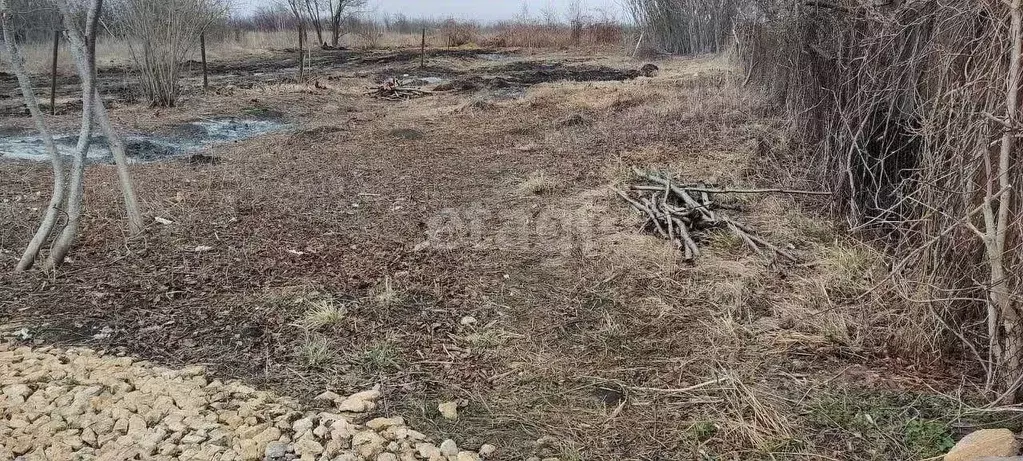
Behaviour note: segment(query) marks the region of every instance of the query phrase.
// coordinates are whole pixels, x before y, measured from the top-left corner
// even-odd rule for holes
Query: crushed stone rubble
[[[126,357],[105,356],[87,349],[29,348],[0,343],[0,460],[117,460],[140,459],[165,460],[310,460],[344,461],[361,460],[386,461],[477,461],[496,458],[496,447],[486,444],[473,451],[463,450],[450,438],[439,443],[406,425],[401,416],[369,418],[366,413],[375,410],[380,393],[379,387],[343,397],[328,390],[315,399],[328,401],[333,411],[316,411],[305,409],[295,401],[233,381],[207,380],[202,366],[168,369]]]

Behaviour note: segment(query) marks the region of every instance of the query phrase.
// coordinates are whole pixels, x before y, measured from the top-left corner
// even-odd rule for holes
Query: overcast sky
[[[555,10],[563,19],[565,10],[572,0],[369,0],[368,8],[376,15],[400,13],[410,17],[416,17],[473,19],[485,22],[515,18],[522,12],[524,3],[532,17],[537,17],[545,10]],[[585,9],[592,13],[602,11],[623,19],[624,13],[619,0],[581,0]],[[258,5],[271,4],[274,0],[235,0],[236,7],[241,14],[249,13]]]

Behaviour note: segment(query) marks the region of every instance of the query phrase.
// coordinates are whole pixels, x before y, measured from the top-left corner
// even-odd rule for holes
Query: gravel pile
[[[290,400],[234,382],[208,381],[201,366],[173,370],[125,357],[104,356],[85,349],[28,348],[0,344],[0,460],[66,460],[77,459],[116,460],[139,459],[170,460],[352,460],[398,461],[425,460],[468,461],[494,459],[495,447],[486,444],[475,451],[462,451],[452,439],[436,444],[423,434],[408,427],[400,416],[368,419],[364,414],[373,410],[381,391],[375,388],[344,397],[327,391],[316,398],[331,402],[332,411],[310,411]]]

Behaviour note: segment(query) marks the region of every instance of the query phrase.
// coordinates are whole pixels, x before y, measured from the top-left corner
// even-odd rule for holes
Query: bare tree
[[[107,110],[97,87],[94,91],[95,103],[93,104],[94,116],[107,140],[116,166],[119,185],[121,189],[127,215],[129,232],[134,235],[141,232],[143,228],[142,216],[129,169],[126,152],[123,141],[111,123]],[[68,40],[75,65],[79,74],[96,73],[94,68],[90,71],[87,64],[91,61],[86,51],[91,43],[94,55],[95,38],[90,39],[76,24],[72,8],[67,0],[54,0],[66,25],[65,34]],[[98,30],[91,30],[93,34],[98,34]]]
[[[366,5],[367,0],[325,0],[328,4],[330,27],[332,42],[331,44],[335,47],[339,46],[339,42],[342,35],[342,25],[345,17],[353,13],[358,9]]]
[[[987,182],[982,206],[983,230],[969,226],[983,242],[989,270],[988,291],[988,327],[989,343],[998,366],[1002,371],[1003,400],[1007,403],[1015,403],[1023,377],[1023,327],[1020,323],[1021,318],[1020,307],[1011,292],[1006,267],[1008,257],[1006,244],[1009,234],[1008,229],[1014,218],[1010,216],[1013,192],[1011,171],[1014,151],[1017,145],[1015,133],[1010,129],[1019,119],[1019,95],[1023,69],[1021,58],[1023,54],[1023,13],[1020,0],[1012,0],[1009,4],[1010,27],[1009,66],[1006,84],[1004,129],[999,144],[995,163],[985,151],[983,155]]]
[[[322,44],[326,43],[323,38],[322,16],[321,9],[321,0],[304,0],[305,7],[317,37],[317,43]]]
[[[53,196],[37,231],[15,269],[19,271],[31,268],[38,258],[40,250],[53,231],[59,216],[66,213],[68,221],[55,240],[47,262],[47,267],[54,267],[62,263],[77,237],[82,210],[85,162],[91,143],[94,119],[99,119],[105,130],[113,134],[106,112],[96,109],[102,106],[96,87],[95,46],[99,20],[102,9],[102,0],[91,0],[87,7],[83,31],[70,6],[65,0],[56,1],[68,30],[68,35],[82,82],[83,111],[79,138],[69,179],[65,180],[63,161],[39,107],[27,73],[24,68],[23,60],[12,32],[11,16],[7,0],[0,0],[0,11],[5,45],[25,101],[51,156],[54,176]],[[141,222],[129,176],[120,177],[132,228],[141,230]],[[124,164],[122,157],[119,167]]]
[[[96,40],[102,4],[102,0],[91,0],[86,15],[84,32],[78,30],[79,26],[72,16],[70,7],[65,0],[55,0],[65,20],[65,27],[73,49],[73,54],[81,80],[83,107],[81,127],[70,176],[66,205],[67,223],[53,244],[46,265],[51,268],[60,265],[66,257],[77,238],[81,220],[84,191],[84,180],[85,162],[91,143],[96,102],[99,98],[95,87],[96,73],[95,59],[96,55]]]
[[[27,270],[33,266],[42,247],[49,237],[62,210],[62,205],[66,194],[63,161],[41,111],[33,89],[31,80],[24,66],[24,60],[15,41],[8,0],[0,0],[0,25],[2,29],[4,45],[11,62],[11,67],[17,78],[26,105],[51,157],[53,173],[53,188],[50,201],[39,227],[27,247],[16,267],[16,271]]]
[[[727,38],[732,30],[733,19],[738,15],[740,4],[745,0],[627,0],[626,4],[634,19],[643,29],[644,34],[663,51],[675,54],[690,54],[719,51],[723,49]]]
[[[303,10],[305,4],[305,0],[285,0],[287,6],[291,12],[296,22],[298,32],[299,58],[299,63],[298,78],[301,82],[304,78],[305,56],[306,40],[305,20]]]
[[[152,104],[156,106],[174,106],[179,94],[179,75],[182,64],[188,54],[198,43],[200,35],[214,23],[226,16],[228,8],[228,0],[112,0],[111,17],[107,28],[127,43],[139,73],[142,85]]]

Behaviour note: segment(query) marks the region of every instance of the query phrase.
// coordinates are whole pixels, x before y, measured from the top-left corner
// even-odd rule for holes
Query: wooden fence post
[[[299,81],[303,81],[304,79],[305,56],[304,53],[304,34],[303,25],[300,21],[298,26],[299,38]]]
[[[200,33],[200,44],[201,58],[203,78],[203,88],[204,92],[208,90],[208,81],[207,64],[206,51],[205,36],[205,32]]]
[[[426,31],[425,26],[422,30],[421,51],[421,60],[420,64],[421,64],[420,68],[425,68],[425,37]]]
[[[52,54],[51,77],[51,93],[50,97],[51,115],[56,115],[55,96],[57,85],[57,67],[59,44],[61,31],[57,29],[54,33],[54,37]]]

